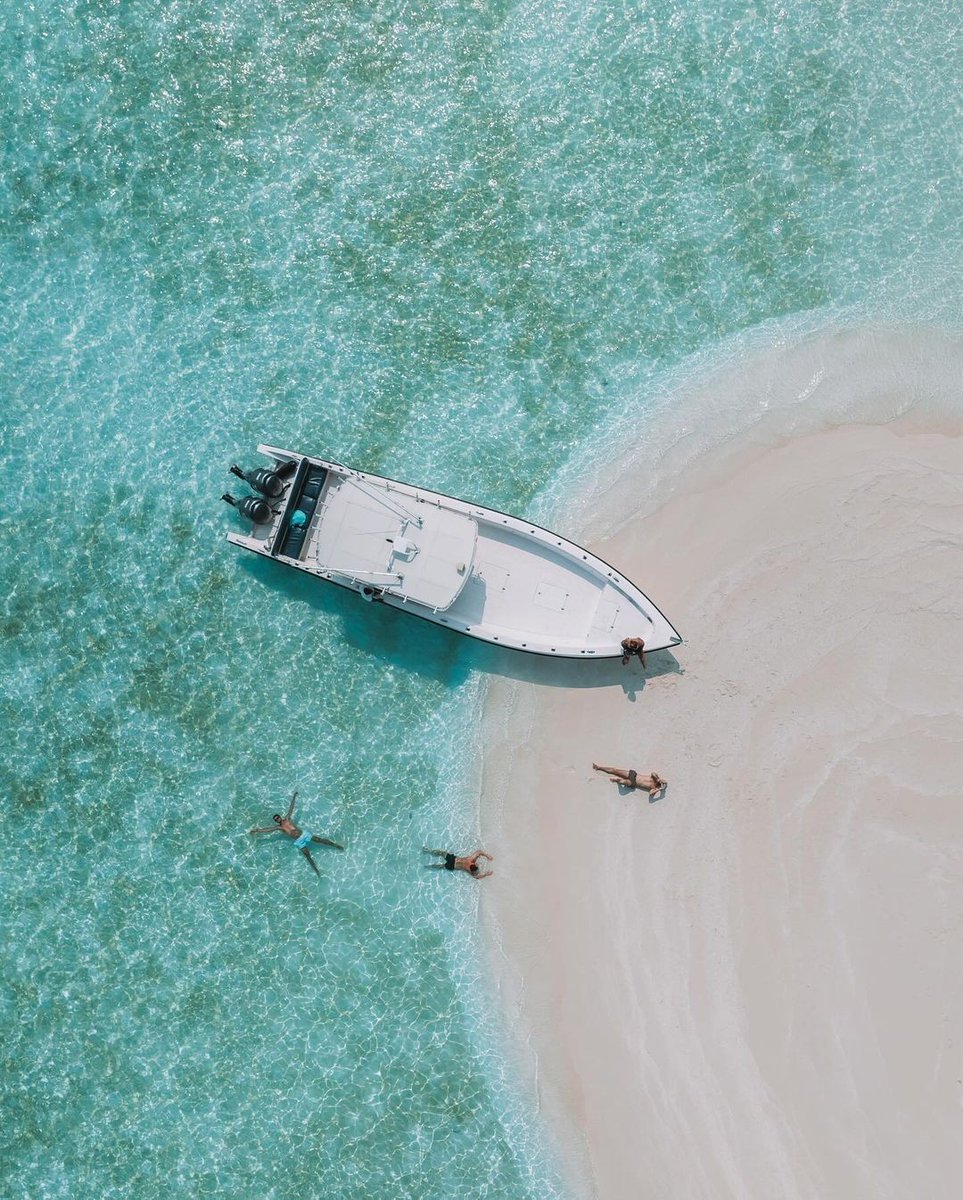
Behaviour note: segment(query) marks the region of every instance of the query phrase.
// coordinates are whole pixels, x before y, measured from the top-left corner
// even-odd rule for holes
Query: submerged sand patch
[[[644,677],[636,664],[573,684],[571,673],[492,685],[487,705],[481,829],[498,860],[497,884],[484,894],[484,914],[510,1029],[579,1190],[609,1200],[645,1197],[952,1197],[963,1171],[959,1116],[963,1087],[963,808],[963,446],[951,380],[963,377],[959,343],[942,342],[938,385],[927,386],[920,342],[901,334],[907,353],[880,357],[876,381],[861,368],[859,423],[831,405],[814,416],[795,381],[813,355],[824,382],[842,394],[855,360],[866,368],[866,345],[835,336],[764,356],[771,404],[735,438],[707,445],[647,488],[617,471],[592,510],[593,548],[641,584],[687,638],[676,656],[653,655]],[[658,771],[671,781],[666,798],[651,805],[645,793],[624,794],[591,770],[592,760]],[[780,410],[780,353],[794,392]],[[883,424],[870,424],[875,383]]]

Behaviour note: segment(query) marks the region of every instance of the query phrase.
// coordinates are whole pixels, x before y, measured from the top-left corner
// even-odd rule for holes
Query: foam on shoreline
[[[647,672],[599,663],[590,677],[551,663],[524,682],[497,680],[487,697],[481,821],[485,841],[498,857],[498,884],[483,895],[483,920],[511,1037],[577,1192],[607,1199],[645,1197],[949,1196],[963,1164],[955,1129],[961,1061],[952,1039],[963,1014],[963,944],[957,920],[963,898],[963,825],[958,798],[963,696],[957,665],[963,656],[963,415],[961,342],[931,331],[851,331],[771,348],[678,397],[645,421],[644,438],[587,487],[565,527],[638,581],[687,637],[677,656],[653,655]],[[591,770],[592,760],[661,771],[671,782],[667,798],[655,804],[620,792]]]

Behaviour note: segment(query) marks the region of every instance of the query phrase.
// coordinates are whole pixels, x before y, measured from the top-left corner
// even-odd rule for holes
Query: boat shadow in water
[[[259,583],[338,621],[341,639],[356,651],[375,659],[371,667],[387,663],[456,687],[474,671],[550,687],[571,688],[622,687],[629,699],[635,701],[649,680],[668,674],[682,674],[682,669],[670,650],[653,652],[643,673],[635,661],[623,667],[619,658],[598,660],[553,658],[495,646],[375,602],[366,604],[354,593],[260,557],[244,557],[239,566]]]
[[[441,627],[396,611],[376,602],[366,603],[353,592],[260,557],[249,556],[240,561],[241,568],[262,585],[299,604],[306,604],[320,616],[332,618],[338,623],[334,639],[371,660],[370,669],[374,671],[389,665],[456,687],[469,677],[473,668],[463,652],[467,638],[462,638]],[[325,636],[331,636],[330,626]]]

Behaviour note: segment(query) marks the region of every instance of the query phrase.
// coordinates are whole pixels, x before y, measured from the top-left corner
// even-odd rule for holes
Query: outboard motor
[[[236,465],[232,465],[229,472],[248,483],[254,490],[269,498],[277,498],[284,492],[284,484],[281,476],[277,471],[264,468],[253,468],[250,472],[245,472]]]
[[[282,480],[287,478],[296,472],[299,460],[295,459],[288,459],[278,463],[274,470],[275,472]]]
[[[256,524],[269,524],[273,517],[273,512],[267,501],[261,497],[247,496],[237,499],[229,494],[223,494],[222,499],[239,510],[240,514]]]

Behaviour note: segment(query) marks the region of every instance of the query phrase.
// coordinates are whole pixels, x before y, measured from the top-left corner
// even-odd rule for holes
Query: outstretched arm
[[[273,833],[279,831],[279,827],[275,824],[270,827],[253,827],[248,831],[250,835]]]
[[[290,820],[294,811],[298,793],[296,789],[292,796],[286,815],[286,819]]]
[[[484,858],[490,861],[494,861],[493,856],[483,851],[478,851],[474,858]]]
[[[490,876],[494,873],[490,870],[476,874],[475,878],[480,880]]]

